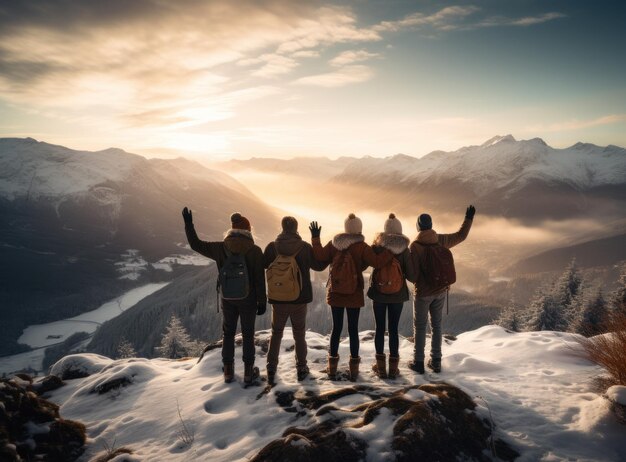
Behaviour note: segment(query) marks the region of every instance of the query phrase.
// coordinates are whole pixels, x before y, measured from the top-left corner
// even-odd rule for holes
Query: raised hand
[[[314,221],[310,223],[309,228],[312,238],[319,238],[321,233],[321,226],[318,226],[318,222]]]
[[[193,224],[192,211],[186,207],[185,207],[182,212],[182,215],[186,226],[194,225]]]
[[[474,206],[473,205],[469,205],[471,206],[467,207],[465,217],[467,219],[473,220],[476,210]]]

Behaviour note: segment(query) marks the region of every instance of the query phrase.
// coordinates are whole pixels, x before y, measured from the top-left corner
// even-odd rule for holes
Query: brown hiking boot
[[[259,368],[254,366],[254,363],[245,363],[244,366],[244,383],[246,384],[250,384],[254,380],[259,377]]]
[[[337,367],[338,367],[339,355],[335,356],[330,356],[329,354],[328,359],[328,365],[326,371],[328,374],[330,380],[334,380],[336,379]]]
[[[234,379],[234,364],[232,363],[224,363],[222,368],[223,372],[224,378],[225,383],[231,383]]]
[[[388,377],[391,379],[395,379],[399,374],[399,356],[391,356],[390,354],[389,359],[389,364]]]
[[[359,367],[361,359],[361,357],[360,356],[354,357],[351,356],[349,362],[350,381],[356,381],[359,371]]]
[[[378,377],[382,379],[387,378],[386,365],[386,354],[375,354],[376,362],[372,366],[373,371]]]

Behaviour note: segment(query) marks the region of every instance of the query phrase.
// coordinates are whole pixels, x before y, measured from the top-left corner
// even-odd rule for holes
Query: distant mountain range
[[[465,147],[453,152],[435,151],[420,158],[401,154],[384,158],[365,157],[357,159],[343,158],[333,161],[326,159],[295,159],[284,161],[273,159],[251,159],[247,161],[230,161],[230,168],[258,168],[283,173],[309,175],[326,180],[337,188],[332,194],[341,194],[341,188],[345,187],[345,199],[355,206],[362,207],[414,211],[416,204],[423,210],[443,211],[458,207],[460,203],[476,203],[481,212],[499,216],[533,220],[570,218],[589,213],[598,216],[622,217],[626,201],[626,149],[615,146],[602,147],[587,143],[578,143],[566,149],[554,149],[538,138],[518,141],[510,135],[493,137],[481,145]],[[365,188],[363,194],[353,194],[354,187]],[[320,185],[322,194],[328,185]]]
[[[224,231],[230,227],[230,212],[239,211],[251,219],[256,234],[262,238],[280,222],[275,212],[241,184],[227,175],[186,159],[152,160],[117,149],[96,152],[78,151],[30,139],[0,138],[0,304],[0,355],[12,351],[16,339],[26,325],[52,321],[88,311],[135,285],[153,280],[162,280],[175,276],[163,271],[148,271],[139,279],[121,278],[119,263],[128,249],[135,249],[138,256],[150,263],[183,250],[180,246],[186,242],[181,212],[184,205],[192,208],[199,233],[205,237],[220,240]]]

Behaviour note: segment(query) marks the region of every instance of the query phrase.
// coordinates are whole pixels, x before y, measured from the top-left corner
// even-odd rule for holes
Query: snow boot
[[[359,367],[361,359],[361,357],[360,356],[354,357],[351,356],[349,362],[349,369],[350,381],[356,381],[359,371]]]
[[[408,363],[408,367],[412,370],[419,374],[425,374],[424,363],[423,361],[412,361]]]
[[[339,355],[335,356],[330,356],[329,354],[328,359],[328,365],[326,371],[328,374],[330,380],[336,380],[337,368],[338,367]]]
[[[386,354],[375,354],[376,362],[372,366],[373,371],[378,377],[382,379],[387,378],[386,365]]]
[[[259,368],[254,366],[254,363],[245,363],[244,366],[244,383],[247,385],[251,384],[253,381],[259,377]]]
[[[224,363],[222,368],[223,372],[224,378],[225,383],[231,383],[234,379],[234,364],[232,363]]]
[[[390,354],[389,358],[389,362],[388,377],[391,379],[395,379],[399,374],[399,356],[391,356]]]
[[[305,380],[308,376],[310,371],[307,365],[302,365],[304,366],[297,366],[297,381],[301,381]]]
[[[440,373],[441,371],[441,359],[436,359],[432,358],[428,361],[427,366],[436,373]]]

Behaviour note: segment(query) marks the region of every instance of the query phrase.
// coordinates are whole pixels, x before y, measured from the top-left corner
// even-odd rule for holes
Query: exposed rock
[[[79,422],[62,419],[59,414],[59,407],[55,404],[37,396],[33,391],[29,391],[20,380],[12,380],[0,379],[0,460],[5,461],[34,460],[42,460],[54,462],[69,462],[74,460],[82,454],[86,438],[84,425]]]
[[[54,375],[50,375],[45,377],[41,380],[32,384],[30,389],[39,395],[42,395],[46,393],[57,389],[65,385],[62,379]]]
[[[342,388],[319,396],[294,396],[300,405],[309,409],[319,409],[316,416],[325,416],[322,422],[305,428],[291,427],[284,432],[282,438],[273,441],[263,448],[252,460],[257,461],[317,462],[321,460],[346,462],[364,460],[367,455],[368,442],[343,430],[349,428],[362,428],[372,424],[384,408],[394,419],[390,452],[396,461],[437,460],[461,460],[490,461],[496,459],[512,461],[520,455],[506,443],[493,435],[491,424],[476,412],[476,404],[465,392],[449,384],[440,383],[408,387],[395,392],[384,392],[363,386]],[[359,393],[373,400],[349,409],[341,409],[332,403],[340,398]],[[417,389],[425,394],[421,399],[412,400],[404,394],[411,389]]]

